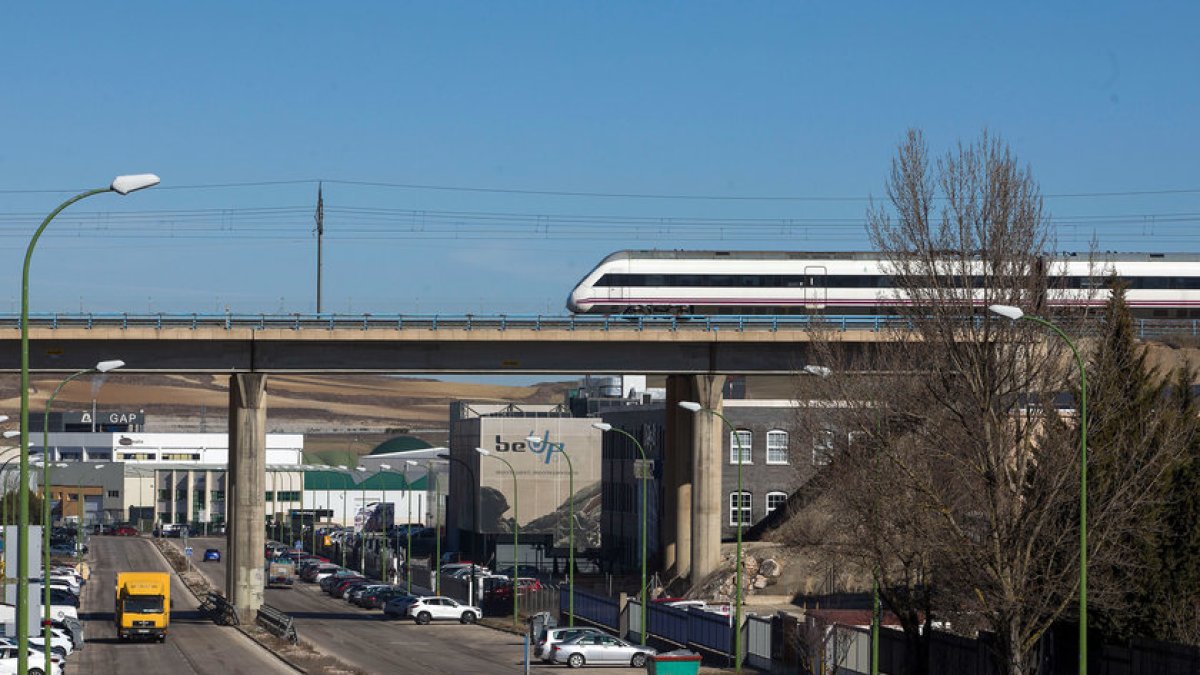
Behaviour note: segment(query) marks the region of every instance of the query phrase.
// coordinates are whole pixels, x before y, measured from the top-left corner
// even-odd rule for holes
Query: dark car
[[[367,591],[362,594],[358,599],[356,604],[366,609],[378,609],[383,607],[387,602],[393,598],[407,595],[405,588],[393,586],[393,587],[380,588]]]
[[[363,578],[357,573],[350,570],[339,570],[320,581],[320,587],[322,591],[329,593],[335,584],[339,584],[349,578]]]
[[[216,561],[218,562],[222,560],[221,551],[215,548],[209,548],[204,551],[203,557],[203,561]]]
[[[117,536],[138,536],[139,532],[135,527],[128,525],[120,525],[112,529],[112,535]]]
[[[331,597],[341,599],[348,590],[355,587],[372,583],[365,578],[359,577],[360,578],[349,579],[345,580],[341,583],[334,586],[330,593]]]

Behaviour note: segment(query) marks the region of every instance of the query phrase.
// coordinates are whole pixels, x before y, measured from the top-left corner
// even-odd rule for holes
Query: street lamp
[[[437,458],[459,463],[471,476],[472,489],[471,493],[472,505],[472,526],[477,537],[482,536],[479,525],[478,494],[480,489],[475,473],[470,464],[447,453],[439,453]],[[483,548],[481,544],[477,546],[478,540],[472,542],[471,552],[473,560],[479,560],[476,556],[480,555]],[[472,564],[471,571],[472,594],[475,594],[476,574],[476,565]]]
[[[408,467],[419,465],[415,460],[405,460],[406,464],[403,470],[408,504],[408,523],[406,527],[406,549],[405,566],[407,582],[407,591],[411,596],[412,582],[412,549],[411,545],[412,533],[412,500],[413,496],[410,482],[408,476]]]
[[[18,590],[16,608],[16,621],[18,649],[18,673],[25,674],[28,669],[28,643],[29,631],[28,618],[29,562],[27,553],[29,544],[29,437],[28,433],[29,423],[29,275],[33,251],[40,237],[53,218],[69,206],[83,199],[106,192],[113,192],[123,195],[156,185],[160,182],[158,176],[151,174],[117,176],[108,187],[88,190],[66,200],[50,213],[37,228],[28,245],[23,264],[20,329],[20,416],[21,444],[18,495]]]
[[[381,577],[385,577],[389,584],[393,581],[390,573],[389,564],[391,562],[390,543],[391,532],[388,526],[387,519],[383,518],[381,525],[383,532],[383,546],[381,567]],[[382,492],[381,501],[381,517],[390,512],[392,513],[392,519],[394,522],[394,512],[389,507],[387,500],[386,478],[382,480],[381,488]],[[392,466],[388,464],[382,463],[377,466],[381,472],[391,473]]]
[[[697,402],[679,401],[678,406],[692,412],[707,412],[719,418],[729,430],[738,450],[737,473],[737,535],[735,570],[735,587],[734,652],[735,673],[741,673],[741,630],[742,608],[742,532],[745,519],[743,507],[744,503],[744,494],[742,488],[742,468],[744,457],[740,434],[724,415],[717,410],[706,408]]]
[[[14,460],[19,458],[19,454],[11,457],[0,466],[0,485],[3,491],[3,498],[0,502],[0,524],[8,525],[7,507],[8,481],[5,475],[8,469],[8,465]],[[10,439],[20,435],[20,430],[5,430],[2,435],[6,439]]]
[[[509,461],[498,455],[494,455],[489,449],[476,447],[476,452],[485,457],[492,457],[504,463],[512,475],[513,481],[513,511],[514,515],[513,562],[513,627],[517,628],[519,617],[519,598],[517,582],[519,569],[518,560],[519,538],[518,483],[515,470]]]
[[[431,458],[427,463],[426,467],[427,471],[427,477],[432,475],[433,479],[434,493],[433,508],[435,519],[434,537],[435,539],[435,574],[434,578],[435,590],[435,594],[440,594],[441,587],[440,576],[441,548],[441,541],[442,535],[441,531],[440,510],[440,490],[438,474],[433,465],[433,461]]]
[[[565,442],[556,448],[567,460],[569,473],[569,559],[568,563],[569,567],[568,573],[569,587],[569,606],[568,610],[569,626],[574,627],[574,584],[575,562],[574,525],[575,524],[574,507],[573,464],[565,448]],[[532,435],[525,439],[532,449],[544,442],[548,445],[548,440]],[[518,576],[519,569],[514,563],[514,573]],[[551,452],[551,448],[545,448],[546,453]]]
[[[347,520],[348,484],[353,481],[347,465],[336,465],[345,475],[346,481],[343,485],[342,516],[342,525],[344,529]],[[345,538],[344,536],[339,539],[339,547],[341,554],[341,567],[346,567],[346,551]]]
[[[648,629],[647,623],[647,511],[648,507],[647,494],[647,482],[649,475],[649,463],[643,446],[637,438],[624,430],[603,422],[595,422],[591,426],[603,432],[614,431],[630,439],[636,446],[642,458],[643,470],[641,477],[642,488],[641,495],[641,587],[640,595],[641,615],[641,636],[640,643],[645,646]]]
[[[1019,307],[996,304],[988,307],[990,312],[1015,321],[1023,319],[1043,326],[1050,329],[1066,342],[1073,354],[1080,373],[1081,387],[1079,412],[1080,428],[1080,522],[1079,526],[1080,546],[1079,556],[1080,562],[1079,583],[1080,587],[1078,648],[1079,652],[1079,675],[1087,675],[1087,464],[1087,392],[1085,363],[1076,345],[1064,331],[1053,323],[1040,317],[1027,315]]]
[[[68,383],[79,377],[95,373],[107,373],[125,366],[125,362],[121,360],[106,360],[98,363],[93,367],[75,372],[60,382],[48,398],[44,408],[42,453],[43,451],[42,474],[43,495],[42,514],[42,528],[44,603],[43,628],[44,645],[49,645],[51,640],[50,586],[48,580],[50,565],[50,525],[51,513],[49,496],[52,459],[48,443],[48,430],[51,407],[57,396]],[[45,673],[51,672],[50,650],[45,650]]]
[[[365,563],[366,541],[366,515],[364,510],[366,506],[366,480],[365,475],[360,482],[362,494],[362,500],[359,513],[362,515],[362,526],[359,533],[360,545],[360,570],[365,578],[366,574]],[[357,466],[355,470],[364,473],[368,468],[361,466]],[[359,516],[356,515],[356,521]]]

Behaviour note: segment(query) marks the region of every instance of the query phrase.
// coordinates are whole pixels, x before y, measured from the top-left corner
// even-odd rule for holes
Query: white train
[[[885,270],[884,262],[877,254],[862,252],[680,251],[619,251],[606,257],[576,285],[567,299],[567,309],[573,313],[616,314],[672,313],[679,314],[782,314],[879,315],[893,313],[902,301]],[[1105,286],[1108,270],[1128,281],[1127,300],[1136,317],[1169,319],[1200,318],[1200,254],[1128,253],[1103,255],[1100,260],[1089,261],[1087,255],[1068,255],[1047,260],[1053,289],[1048,304],[1060,307],[1101,306],[1109,298]]]

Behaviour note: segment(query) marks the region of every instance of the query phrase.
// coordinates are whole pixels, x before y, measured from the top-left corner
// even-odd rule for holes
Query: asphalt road
[[[73,675],[77,673],[103,675],[117,673],[181,675],[185,673],[224,675],[260,675],[295,672],[234,628],[217,626],[197,612],[197,604],[177,576],[172,576],[172,593],[173,607],[166,643],[118,641],[112,613],[115,600],[115,576],[118,571],[170,571],[169,566],[152,544],[141,538],[128,537],[94,536],[90,541],[89,560],[92,572],[90,580],[83,588],[80,616],[85,625],[86,645],[68,658],[67,671]]]
[[[396,673],[460,675],[524,673],[524,642],[522,637],[477,625],[465,625],[449,622],[421,626],[409,621],[386,621],[380,610],[365,610],[322,593],[317,585],[298,580],[292,589],[265,589],[265,603],[292,615],[300,638],[318,650],[364,672],[384,674]],[[225,580],[225,563],[197,562],[197,566],[215,586],[223,589]],[[198,561],[205,548],[225,549],[224,538],[194,538],[189,540]],[[645,669],[604,667],[581,670],[620,674],[645,674]],[[555,672],[566,669],[534,663],[530,671]],[[183,546],[178,539],[171,542]]]

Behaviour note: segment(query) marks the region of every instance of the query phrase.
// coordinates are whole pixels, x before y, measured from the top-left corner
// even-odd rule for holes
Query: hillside
[[[278,432],[303,432],[318,435],[326,433],[349,434],[350,443],[365,444],[371,437],[411,430],[429,431],[444,445],[450,402],[460,400],[514,403],[561,403],[572,383],[560,382],[521,386],[465,383],[378,375],[348,375],[323,377],[303,375],[271,375],[268,380],[268,430]],[[95,377],[71,383],[56,398],[54,408],[58,411],[91,409],[94,400],[100,410],[145,410],[148,432],[226,430],[229,376],[201,374],[155,375],[115,373],[106,377]],[[14,374],[0,378],[0,409],[14,417],[19,407],[18,379]],[[31,411],[42,411],[46,397],[61,380],[34,377],[31,389]]]

